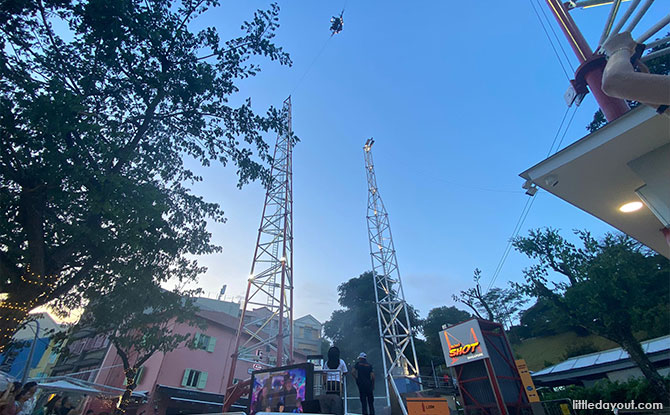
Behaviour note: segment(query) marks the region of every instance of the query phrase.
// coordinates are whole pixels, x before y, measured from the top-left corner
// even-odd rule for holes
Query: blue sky
[[[294,151],[295,316],[310,313],[324,322],[337,307],[337,285],[370,269],[366,224],[366,186],[362,146],[369,136],[377,140],[373,150],[380,192],[388,210],[407,301],[417,307],[424,316],[433,307],[452,304],[451,295],[472,285],[472,270],[480,268],[487,286],[527,199],[518,174],[545,158],[566,108],[563,95],[569,84],[529,2],[348,2],[344,12],[344,31],[330,39],[329,18],[340,12],[346,2],[281,1],[280,27],[275,41],[290,53],[294,63],[292,68],[261,60],[263,70],[257,77],[240,82],[239,99],[251,96],[254,108],[261,113],[270,105],[278,106],[292,93],[294,131],[301,140]],[[223,253],[199,258],[209,269],[198,285],[212,294],[226,283],[228,298],[244,295],[265,193],[258,182],[237,190],[234,170],[215,166],[201,170],[204,181],[193,186],[195,192],[221,204],[228,223],[209,225],[214,241],[224,247]],[[548,194],[539,193],[522,231],[547,225],[566,231],[584,227],[599,235],[611,229],[608,225]],[[217,26],[224,38],[238,33],[239,23],[268,1],[227,2],[206,14],[197,24]],[[609,6],[572,12],[591,44],[599,38]],[[562,147],[584,136],[597,104],[589,95],[577,112]],[[530,263],[520,254],[511,252],[495,285],[522,280],[522,269]],[[656,3],[639,26],[645,29],[658,20],[663,11]],[[552,19],[552,23],[574,67],[576,60]]]

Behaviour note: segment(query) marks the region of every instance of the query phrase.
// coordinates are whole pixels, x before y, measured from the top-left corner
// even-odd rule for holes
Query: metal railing
[[[348,410],[347,384],[346,379],[346,374],[338,369],[316,369],[314,372],[314,384],[313,389],[315,398],[320,395],[332,394],[333,395],[339,395],[340,399],[343,399],[344,413],[347,414]]]
[[[546,415],[575,415],[571,399],[564,398],[562,399],[550,400],[541,402],[543,408]]]

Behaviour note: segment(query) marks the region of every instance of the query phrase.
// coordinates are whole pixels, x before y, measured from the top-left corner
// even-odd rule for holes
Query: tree
[[[427,346],[431,357],[438,364],[443,364],[445,361],[439,334],[443,329],[443,325],[454,325],[466,320],[472,318],[471,314],[452,306],[441,306],[430,310],[426,318],[422,322],[422,330],[423,334],[426,339]]]
[[[591,333],[599,335],[618,344],[627,352],[659,396],[664,396],[665,404],[670,403],[670,399],[661,377],[642,349],[633,332],[655,326],[667,332],[670,322],[670,311],[667,306],[670,301],[667,278],[670,268],[667,259],[654,253],[626,235],[607,234],[600,241],[585,231],[575,231],[583,246],[579,247],[564,239],[554,228],[530,231],[529,237],[518,237],[513,240],[513,247],[537,262],[524,270],[525,283],[516,285],[519,289],[532,296],[550,301],[575,324],[582,326]],[[563,277],[561,282],[550,282],[552,276]]]
[[[522,329],[523,337],[527,338],[532,337],[537,337],[548,336],[566,332],[574,329],[579,334],[586,334],[580,326],[575,326],[569,321],[569,317],[556,308],[551,301],[543,298],[538,298],[535,304],[522,312],[520,316],[520,325]]]
[[[339,285],[338,290],[339,297],[338,302],[343,309],[335,310],[328,321],[324,323],[324,333],[341,351],[342,359],[349,365],[355,362],[359,352],[365,352],[368,356],[368,360],[375,367],[378,374],[377,383],[382,386],[385,377],[380,375],[383,371],[383,367],[378,322],[374,292],[375,288],[372,272],[368,271]],[[408,305],[412,327],[419,327],[420,323],[417,311]],[[426,364],[425,354],[420,354],[422,358],[419,363]],[[405,353],[411,353],[409,347]]]
[[[256,75],[260,68],[248,59],[257,55],[290,66],[290,57],[271,41],[278,26],[278,5],[256,12],[251,21],[242,23],[240,35],[224,42],[212,26],[195,33],[190,30],[197,18],[219,2],[215,0],[118,0],[30,0],[4,3],[0,8],[0,182],[0,291],[7,296],[0,304],[0,349],[4,346],[30,309],[56,300],[63,307],[79,307],[82,289],[105,286],[119,274],[118,267],[131,267],[141,275],[153,275],[153,269],[190,275],[203,270],[186,257],[219,251],[206,228],[207,220],[224,221],[222,208],[192,193],[188,186],[202,179],[185,164],[187,157],[206,167],[213,162],[236,165],[240,186],[260,177],[267,185],[269,156],[263,133],[282,130],[281,113],[271,107],[264,116],[253,112],[249,98],[236,109],[227,103],[238,91],[237,80]]]
[[[514,289],[505,289],[497,287],[491,288],[487,292],[483,292],[480,284],[481,276],[481,271],[475,268],[473,279],[475,286],[452,296],[453,300],[467,305],[475,314],[477,318],[498,322],[502,324],[511,326],[513,320],[517,317],[526,301],[523,297],[522,293]]]
[[[178,325],[187,325],[204,330],[204,323],[196,314],[198,310],[192,296],[198,292],[176,289],[169,291],[164,289],[153,280],[128,278],[117,282],[115,286],[104,291],[90,303],[79,324],[88,329],[91,336],[104,335],[114,347],[122,362],[126,379],[126,388],[117,409],[117,415],[123,414],[130,401],[132,393],[136,386],[136,376],[141,366],[156,352],[166,353],[186,344],[193,338],[193,334],[180,332]]]

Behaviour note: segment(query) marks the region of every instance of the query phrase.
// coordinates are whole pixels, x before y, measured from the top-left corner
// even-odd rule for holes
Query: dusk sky
[[[277,43],[290,53],[294,63],[291,68],[261,59],[262,73],[240,83],[239,99],[251,97],[255,111],[262,112],[292,95],[294,131],[301,141],[294,149],[294,239],[295,316],[311,313],[323,323],[337,307],[337,286],[371,268],[365,219],[367,194],[362,145],[368,138],[375,137],[373,151],[379,189],[388,211],[407,301],[417,307],[423,316],[433,307],[452,304],[451,295],[471,286],[474,268],[482,269],[484,286],[488,285],[527,198],[518,174],[545,158],[566,108],[563,95],[569,84],[531,6],[531,1],[401,2],[346,2],[282,1]],[[209,269],[198,285],[213,295],[226,283],[228,300],[245,293],[265,192],[258,182],[237,190],[234,169],[216,166],[199,170],[205,180],[193,186],[194,192],[222,205],[228,223],[209,225],[214,241],[225,248],[222,253],[199,258]],[[574,228],[588,229],[599,236],[613,228],[550,194],[540,192],[521,232],[548,225],[562,230],[566,236]],[[207,14],[197,24],[217,26],[224,39],[239,34],[239,23],[270,3],[263,1],[227,1]],[[598,39],[610,6],[572,12],[592,46]],[[561,148],[583,137],[597,105],[590,94],[576,113]],[[522,254],[511,252],[495,285],[522,280],[522,269],[530,263]],[[329,39],[329,19],[344,8],[344,31]],[[638,27],[646,29],[666,11],[658,1]],[[553,19],[552,24],[574,67],[578,64]],[[551,17],[543,0],[540,7]],[[275,136],[267,139],[274,146]]]

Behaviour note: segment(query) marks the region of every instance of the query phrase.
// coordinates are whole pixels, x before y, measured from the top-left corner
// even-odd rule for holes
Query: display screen
[[[313,370],[311,364],[303,364],[265,370],[253,373],[249,415],[253,415],[260,412],[303,413],[302,403],[312,398],[312,384]]]

